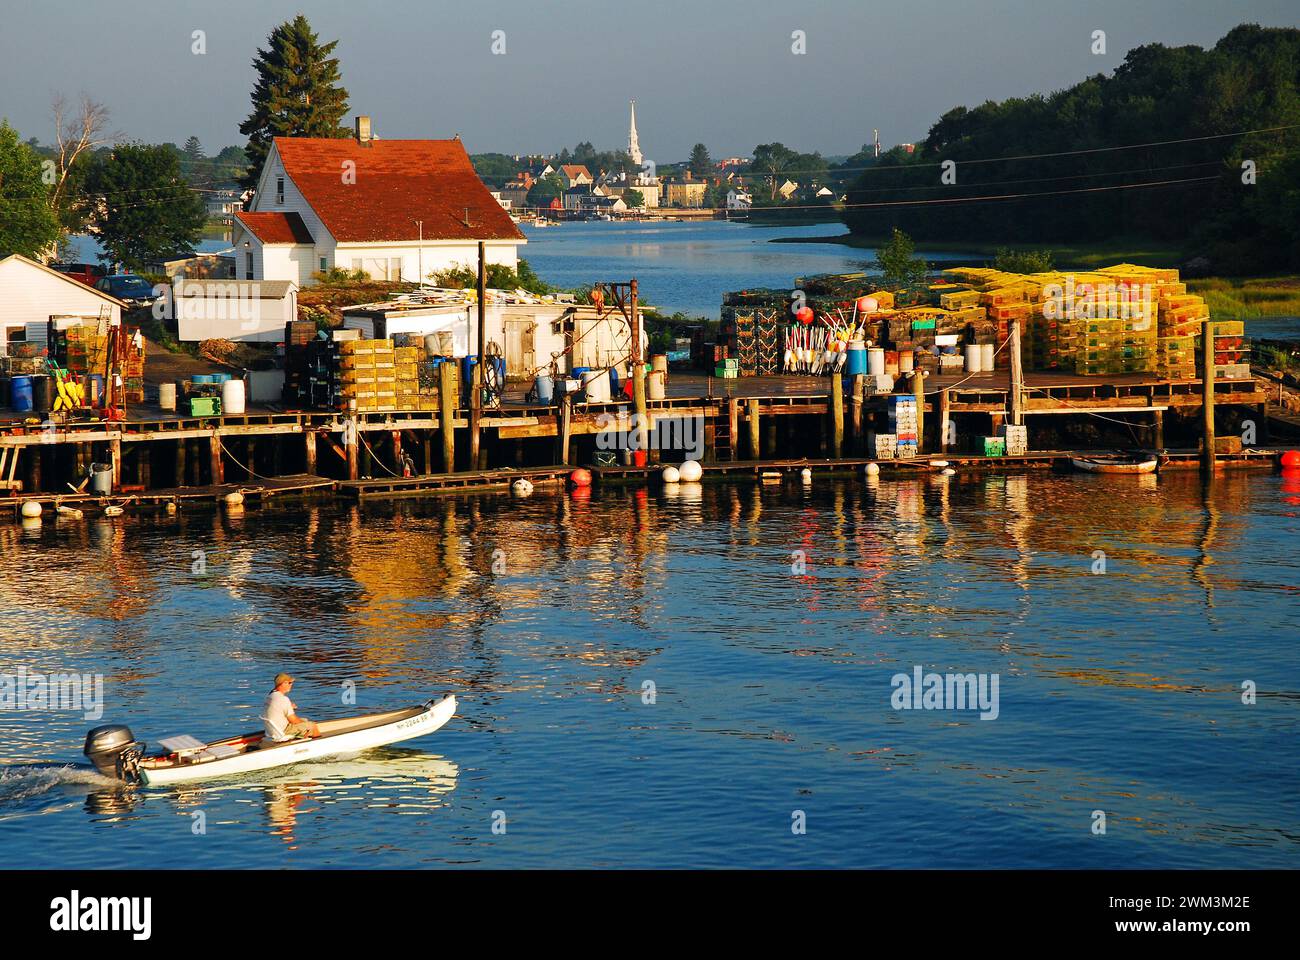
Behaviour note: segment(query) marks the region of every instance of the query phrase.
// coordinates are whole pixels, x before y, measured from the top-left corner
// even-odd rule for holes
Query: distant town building
[[[749,210],[752,205],[752,195],[746,191],[734,189],[728,190],[726,201],[726,206],[728,210]]]
[[[750,162],[749,159],[741,157],[730,157],[716,162],[716,165],[719,170],[727,170],[727,168],[744,166]]]
[[[586,165],[562,165],[559,172],[566,189],[582,186],[589,186],[595,181]]]
[[[798,191],[799,187],[798,183],[788,179],[777,188],[777,192],[784,200],[788,200]]]
[[[665,202],[667,206],[690,208],[698,208],[704,206],[704,198],[707,188],[707,181],[687,179],[682,181],[671,182],[665,183]]]
[[[231,189],[217,190],[207,194],[205,202],[207,215],[211,218],[222,217],[227,218],[234,213],[243,209],[244,203],[239,191]]]

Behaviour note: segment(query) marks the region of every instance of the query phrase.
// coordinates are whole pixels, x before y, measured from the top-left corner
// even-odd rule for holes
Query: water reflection
[[[1061,815],[1071,799],[1118,791],[1169,834],[1228,844],[1213,828],[1220,778],[1160,773],[1163,758],[1207,750],[1202,735],[1230,740],[1237,763],[1279,747],[1268,739],[1298,701],[1285,688],[1290,653],[1276,641],[1300,628],[1293,542],[1300,489],[1293,477],[1227,473],[1207,488],[1194,473],[1130,478],[920,473],[904,477],[588,489],[580,495],[544,487],[525,500],[493,495],[350,505],[250,504],[242,516],[190,508],[172,517],[123,517],[110,524],[51,522],[36,532],[0,523],[0,669],[75,669],[105,673],[105,720],[126,721],[144,739],[186,732],[207,740],[255,723],[270,676],[283,667],[300,678],[294,694],[305,715],[326,718],[399,706],[448,690],[461,697],[461,717],[425,745],[456,759],[393,748],[357,759],[366,769],[327,764],[162,792],[93,784],[0,790],[0,819],[43,817],[66,828],[69,804],[82,823],[169,835],[195,810],[217,811],[229,836],[250,831],[304,855],[320,842],[368,844],[370,831],[400,833],[401,815],[437,813],[439,823],[491,803],[553,804],[555,781],[675,784],[706,770],[729,786],[754,777],[753,796],[796,771],[807,788],[861,806],[861,784],[836,764],[910,779],[888,795],[933,799],[971,788],[987,807]],[[888,676],[915,663],[1001,672],[1007,702],[998,723],[889,711]],[[75,713],[0,712],[6,764],[77,760],[87,723]],[[678,806],[693,802],[657,785],[610,807],[649,816],[660,830],[696,821]],[[1264,837],[1286,820],[1275,793],[1263,788],[1216,821]],[[1273,713],[1227,714],[1243,663],[1253,664]],[[325,826],[343,812],[366,826],[351,840]],[[447,836],[480,837],[481,822],[457,823]],[[556,843],[569,850],[593,831],[576,827]],[[659,683],[659,706],[641,701],[645,679]],[[339,702],[345,680],[356,686],[357,706]],[[1104,576],[1092,572],[1097,550],[1107,556]]]

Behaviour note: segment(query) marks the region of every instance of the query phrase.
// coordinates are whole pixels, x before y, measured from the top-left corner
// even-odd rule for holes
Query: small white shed
[[[112,325],[120,325],[124,303],[85,284],[18,254],[0,260],[0,354],[8,354],[8,343],[34,339],[45,341],[45,326],[52,317],[69,318],[105,319]]]
[[[297,284],[291,281],[177,280],[171,289],[172,303],[178,327],[178,339],[187,342],[215,339],[261,342],[283,342],[285,334],[285,324],[297,317]]]

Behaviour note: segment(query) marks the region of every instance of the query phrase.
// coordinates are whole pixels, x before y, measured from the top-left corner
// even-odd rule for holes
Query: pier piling
[[[1215,385],[1213,326],[1211,320],[1207,319],[1203,321],[1202,372],[1202,406],[1204,441],[1202,456],[1202,465],[1204,470],[1212,474],[1215,468],[1216,456],[1215,419],[1214,421]]]

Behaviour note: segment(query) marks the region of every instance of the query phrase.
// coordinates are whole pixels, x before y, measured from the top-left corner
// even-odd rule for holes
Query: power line
[[[995,163],[1024,160],[1054,158],[1198,142],[1244,136],[1260,133],[1284,131],[1300,128],[1300,124],[1292,124],[1219,134],[1151,142],[1036,154],[978,158],[950,161],[960,165]],[[771,173],[751,168],[750,172],[766,177],[786,176],[792,174],[823,173],[864,173],[941,167],[947,161],[942,160],[931,163],[920,163],[889,165],[876,164],[871,166],[850,168],[846,167],[827,168],[826,170],[783,170]]]

